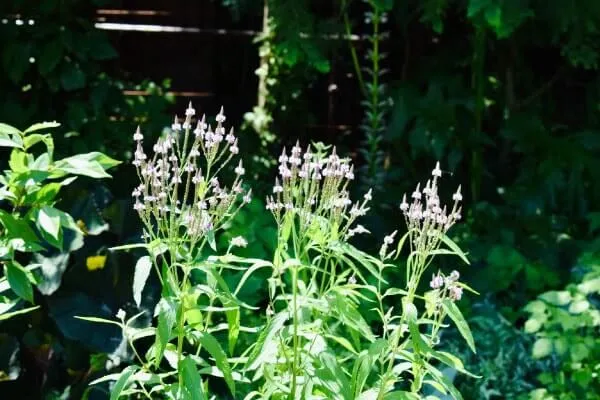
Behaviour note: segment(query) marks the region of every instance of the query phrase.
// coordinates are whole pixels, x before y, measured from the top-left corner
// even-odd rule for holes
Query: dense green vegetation
[[[323,398],[600,399],[600,344],[599,252],[596,236],[600,227],[600,3],[594,0],[561,1],[516,0],[221,0],[230,27],[251,25],[259,31],[253,50],[256,52],[257,102],[223,124],[237,129],[226,153],[242,159],[219,171],[222,186],[253,190],[252,200],[238,210],[243,194],[229,192],[231,205],[211,215],[227,216],[194,241],[187,236],[181,242],[178,219],[166,219],[168,229],[160,229],[144,242],[142,232],[149,235],[159,218],[134,211],[135,199],[129,195],[141,183],[132,163],[151,159],[156,138],[196,128],[196,118],[205,112],[213,129],[222,123],[218,104],[188,112],[193,127],[180,127],[187,119],[167,93],[170,76],[160,77],[162,83],[133,82],[108,34],[93,27],[94,8],[126,6],[127,1],[13,0],[0,3],[0,387],[12,394],[8,398],[107,399],[109,393],[129,394],[133,398],[206,398],[194,392],[203,383],[206,394],[217,398],[284,397],[302,386],[301,364]],[[279,154],[299,139],[303,152],[313,142],[312,154],[328,163],[334,146],[339,157],[351,156],[353,184],[329,195],[362,202],[366,192],[373,198],[358,222],[372,233],[360,236],[347,234],[350,227],[333,222],[350,219],[350,207],[340,214],[312,213],[330,223],[317,226],[285,207],[285,200],[264,200],[273,194],[273,179],[282,163]],[[408,237],[403,249],[388,255],[381,243],[393,243],[394,250],[407,231],[401,208],[404,192],[410,201],[417,181],[422,189],[438,159],[442,182],[438,190],[450,213],[460,183],[461,217],[438,245],[469,260],[439,254],[441,248],[429,247],[423,260],[436,256],[422,277]],[[340,135],[308,128],[328,120],[328,100],[342,114]],[[282,343],[272,345],[288,360],[279,365],[264,345],[278,336]],[[281,188],[299,204],[307,199],[296,198],[303,189],[282,181]],[[209,149],[201,150],[206,165],[221,165]],[[310,332],[321,347],[300,351]],[[453,270],[458,270],[466,291],[458,297]],[[191,159],[183,143],[178,157],[181,168]],[[147,90],[148,96],[123,96],[123,89]],[[235,62],[235,55],[224,53],[216,65]],[[206,189],[197,202],[219,195]],[[389,361],[390,352],[402,352],[404,359]],[[273,204],[283,204],[283,215],[273,212]],[[173,124],[168,114],[178,112],[181,118]],[[204,168],[206,181],[217,171]],[[144,134],[132,140],[137,124]]]

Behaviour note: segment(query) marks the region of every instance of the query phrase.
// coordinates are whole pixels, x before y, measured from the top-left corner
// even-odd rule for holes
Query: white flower
[[[134,132],[133,139],[136,141],[141,141],[143,138],[143,136],[140,130],[140,127],[138,126],[135,133]]]
[[[185,115],[187,116],[191,116],[195,115],[195,110],[192,106],[192,104],[190,101],[187,110],[186,108]]]
[[[404,194],[403,197],[402,202],[400,206],[400,209],[404,212],[408,211],[409,205],[406,201],[406,194]]]
[[[126,312],[124,310],[120,309],[119,309],[116,315],[117,318],[121,320],[124,320],[126,316]]]
[[[233,238],[232,238],[230,243],[232,247],[246,247],[248,243],[242,236],[237,236]]]
[[[458,286],[451,286],[449,289],[449,295],[452,300],[457,301],[461,299],[463,292],[463,291],[462,287]]]
[[[177,116],[175,116],[173,124],[171,125],[171,129],[174,131],[180,131],[182,128],[181,124],[178,121],[178,120]]]
[[[460,184],[457,190],[453,195],[452,199],[457,202],[460,201],[462,201],[463,198],[461,192],[461,186]]]
[[[419,183],[416,188],[412,195],[412,198],[416,200],[420,200],[421,198],[421,192],[419,191],[420,189],[420,183]]]
[[[430,287],[433,289],[438,289],[442,287],[444,283],[444,280],[441,275],[437,274],[439,275],[432,276],[432,279],[430,283]]]
[[[432,176],[437,177],[441,177],[442,173],[441,168],[440,170],[440,165],[439,161],[438,161],[433,171],[432,172]]]
[[[357,282],[356,278],[353,274],[348,280],[348,284],[353,285],[355,285]]]
[[[368,189],[370,190],[368,192],[364,194],[364,200],[367,201],[371,201],[372,199],[372,189]]]
[[[216,121],[219,123],[225,122],[226,118],[223,112],[223,107],[221,107],[221,108],[218,115],[216,117]]]
[[[242,161],[240,160],[239,164],[234,170],[237,175],[240,176],[244,175],[245,171],[244,167],[243,169]]]
[[[395,235],[397,234],[397,231],[395,231],[391,233],[391,234],[384,237],[384,244],[386,245],[390,245],[393,243]]]
[[[273,193],[281,193],[283,192],[283,188],[280,184],[277,178],[276,179],[275,186],[273,188]]]
[[[455,270],[453,270],[450,275],[449,278],[451,281],[458,281],[458,280],[460,276],[459,272]]]

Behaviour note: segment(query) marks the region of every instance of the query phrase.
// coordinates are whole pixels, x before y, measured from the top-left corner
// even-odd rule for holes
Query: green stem
[[[292,302],[293,312],[293,350],[292,373],[292,383],[290,395],[290,400],[294,400],[295,396],[297,381],[297,372],[299,357],[299,353],[298,348],[299,348],[298,325],[297,300],[297,266],[293,266],[292,269],[292,294],[293,298]]]
[[[343,17],[344,22],[345,32],[349,46],[353,64],[358,81],[359,85],[361,91],[365,97],[368,95],[367,92],[359,62],[356,50],[352,42],[351,37],[352,33],[351,30],[351,26],[348,14],[346,1],[342,0],[341,4]]]

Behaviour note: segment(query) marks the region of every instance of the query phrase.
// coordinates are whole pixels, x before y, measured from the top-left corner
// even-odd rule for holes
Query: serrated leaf
[[[133,283],[133,297],[136,304],[139,307],[141,303],[141,297],[152,267],[152,262],[149,256],[142,256],[137,262],[135,268]]]
[[[444,299],[442,302],[442,306],[447,314],[451,319],[465,340],[472,351],[476,353],[475,343],[470,329],[460,310],[456,305],[456,304],[448,299]]]

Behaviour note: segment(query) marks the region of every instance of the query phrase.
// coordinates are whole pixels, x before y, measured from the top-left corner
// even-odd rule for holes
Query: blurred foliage
[[[498,311],[493,303],[487,301],[474,304],[472,309],[475,316],[469,319],[474,336],[477,340],[478,354],[473,354],[457,337],[459,333],[455,332],[442,339],[452,353],[458,355],[470,367],[472,372],[483,377],[480,379],[470,379],[458,376],[457,386],[466,399],[527,399],[530,391],[536,387],[536,375],[543,370],[547,363],[534,359],[530,356],[533,340],[523,332],[516,328]]]
[[[527,333],[535,334],[536,339],[532,349],[532,356],[536,359],[555,358],[556,367],[543,372],[538,377],[541,387],[532,393],[532,399],[600,399],[600,380],[598,376],[600,364],[600,270],[597,254],[586,254],[580,262],[578,278],[564,289],[546,292],[527,305],[525,309],[530,315],[524,328]]]
[[[114,63],[118,55],[105,32],[95,29],[92,18],[96,7],[117,3],[109,0],[45,0],[39,1],[17,0],[0,3],[0,83],[0,89],[3,94],[0,104],[0,120],[20,127],[41,120],[61,120],[67,129],[64,137],[56,137],[58,153],[84,152],[90,149],[106,152],[125,159],[129,155],[130,135],[122,132],[133,132],[136,124],[143,123],[157,133],[169,121],[164,110],[173,99],[165,93],[169,85],[168,79],[160,85],[150,82],[132,83],[122,80],[123,74]],[[147,96],[123,96],[124,89],[147,91]]]

